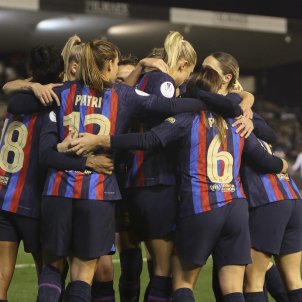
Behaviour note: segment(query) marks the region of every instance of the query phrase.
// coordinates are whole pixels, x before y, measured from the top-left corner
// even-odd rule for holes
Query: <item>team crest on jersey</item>
[[[52,122],[57,122],[56,115],[57,114],[53,111],[52,110],[49,114],[49,117]]]
[[[1,176],[0,177],[0,184],[5,186],[8,185],[9,179],[9,177]]]
[[[165,120],[165,121],[170,122],[172,124],[174,124],[176,120],[174,117],[170,117],[166,119]]]
[[[228,192],[232,193],[235,192],[235,185],[233,184],[220,184],[216,183],[211,185],[210,186],[210,190],[214,192],[220,192],[218,191],[224,192]]]
[[[135,89],[135,92],[139,95],[144,96],[148,96],[150,95],[145,92],[138,89]]]
[[[170,82],[165,82],[161,84],[160,90],[163,96],[168,98],[172,98],[174,96],[175,90],[174,85]]]
[[[289,175],[286,173],[281,173],[277,174],[278,179],[281,180],[285,180],[289,181]]]

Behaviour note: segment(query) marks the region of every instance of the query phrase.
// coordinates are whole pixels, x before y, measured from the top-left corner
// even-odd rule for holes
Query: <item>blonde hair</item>
[[[234,89],[237,90],[242,90],[242,88],[238,80],[239,78],[239,65],[237,60],[230,54],[223,52],[216,52],[209,55],[215,58],[219,63],[222,71],[224,75],[228,74],[232,74],[232,78],[229,83],[228,88],[230,90]]]
[[[164,45],[163,59],[167,64],[170,68],[176,67],[178,60],[183,59],[187,60],[189,65],[191,65],[195,66],[197,61],[197,55],[194,49],[190,43],[186,40],[184,40],[184,38],[179,32],[175,32],[171,31],[167,36],[165,40]]]
[[[104,76],[103,71],[107,64],[110,60],[114,61],[118,57],[120,57],[120,52],[117,46],[115,46],[112,42],[97,39],[92,41],[85,43],[83,47],[83,54],[81,58],[79,77],[80,80],[84,82],[84,84],[98,91],[103,91],[104,88],[111,86],[112,83],[109,83],[108,80]]]
[[[83,47],[83,43],[80,38],[76,34],[68,39],[61,53],[62,56],[64,61],[64,72],[63,81],[65,81],[69,80],[69,76],[70,68],[69,64],[72,62],[79,64],[81,60],[82,53]]]

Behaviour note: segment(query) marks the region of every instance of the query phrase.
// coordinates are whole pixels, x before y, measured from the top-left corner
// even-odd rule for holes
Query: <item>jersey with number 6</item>
[[[7,114],[3,127],[0,144],[0,205],[2,210],[30,217],[39,217],[40,202],[45,176],[44,170],[38,166],[38,157],[39,135],[41,127],[41,123],[42,119],[39,113],[28,115],[19,115]]]
[[[215,117],[212,113],[203,111],[201,114],[182,114],[168,118],[165,122],[151,130],[159,139],[163,146],[177,139],[179,148],[178,155],[178,161],[180,176],[180,216],[183,217],[209,211],[226,205],[234,199],[245,198],[239,173],[242,154],[245,153],[263,168],[274,169],[281,171],[282,167],[282,161],[274,156],[268,154],[261,146],[259,142],[253,134],[249,138],[245,140],[236,133],[236,128],[233,128],[234,119],[226,119],[224,125],[226,132],[226,137],[222,144],[218,134]],[[272,157],[269,167],[267,164]]]

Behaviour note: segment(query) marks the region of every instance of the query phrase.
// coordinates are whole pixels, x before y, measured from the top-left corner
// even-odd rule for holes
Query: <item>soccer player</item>
[[[0,301],[7,301],[7,293],[14,271],[19,244],[23,240],[25,252],[32,254],[35,262],[37,273],[41,273],[42,263],[40,240],[40,211],[41,195],[46,171],[38,163],[38,156],[39,136],[42,120],[41,112],[37,112],[32,114],[20,115],[8,113],[4,123],[1,137],[0,148],[0,207],[1,205],[0,215]],[[63,71],[63,61],[60,54],[56,49],[46,46],[37,46],[30,51],[30,66],[32,73],[31,81],[36,81],[42,84],[46,84],[52,82],[58,82],[60,73]],[[12,97],[11,102],[16,102],[21,104],[25,98],[31,98],[35,99],[34,95],[28,94],[17,94]],[[28,82],[29,87],[32,82]]]
[[[201,268],[211,253],[218,268],[223,295],[223,301],[244,301],[242,290],[245,265],[250,263],[250,245],[248,223],[248,207],[242,187],[239,172],[242,152],[262,168],[277,172],[286,171],[287,165],[282,160],[267,153],[253,135],[247,139],[241,138],[233,126],[235,119],[229,119],[223,120],[220,116],[204,111],[199,114],[184,114],[169,118],[162,124],[143,134],[130,134],[118,136],[107,136],[99,137],[99,146],[118,148],[148,148],[166,144],[178,140],[178,161],[180,173],[180,197],[179,212],[175,234],[176,255],[174,259],[173,276],[173,301],[194,301],[193,290]],[[192,80],[201,89],[211,89],[216,93],[222,83],[219,74],[212,69],[206,68],[197,77]]]
[[[72,252],[71,273],[71,282],[67,295],[67,302],[84,301],[91,301],[90,287],[98,258],[108,253],[114,241],[114,203],[110,202],[121,198],[114,174],[106,175],[89,171],[82,173],[72,170],[61,171],[62,167],[50,160],[46,164],[53,169],[49,171],[43,195],[42,212],[43,221],[42,226],[42,245],[47,252],[59,259]],[[72,131],[77,133],[88,132],[80,137],[84,141],[95,134],[108,134],[123,133],[127,131],[131,117],[137,114],[151,110],[168,114],[184,111],[198,110],[205,105],[197,100],[187,99],[183,102],[168,100],[164,102],[161,98],[150,96],[131,87],[119,84],[112,86],[117,74],[119,51],[112,43],[100,40],[94,40],[84,44],[81,64],[80,81],[68,82],[56,90],[61,103],[60,107],[46,115],[43,135],[58,131],[60,142]],[[42,158],[50,149],[40,144]],[[228,108],[233,111],[238,109],[232,105]]]

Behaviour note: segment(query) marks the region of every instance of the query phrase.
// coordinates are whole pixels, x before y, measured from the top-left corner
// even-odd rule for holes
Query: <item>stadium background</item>
[[[123,54],[130,53],[142,58],[154,47],[160,47],[170,29],[180,31],[196,50],[199,58],[199,65],[203,57],[215,51],[225,51],[234,55],[240,63],[241,82],[245,90],[253,92],[256,98],[255,110],[261,114],[278,133],[277,151],[291,162],[295,159],[298,153],[302,151],[302,112],[300,88],[302,81],[302,2],[298,0],[283,1],[213,0],[193,1],[167,0],[106,1],[92,0],[0,0],[0,38],[2,42],[0,49],[0,85],[17,78],[29,76],[26,62],[29,49],[39,43],[47,43],[62,47],[68,37],[76,33],[84,40],[99,37],[110,40],[119,46]],[[10,291],[10,301],[14,302],[21,301],[26,302],[35,301],[36,281],[31,258],[20,249],[17,267]],[[196,292],[197,301],[200,300],[200,290],[204,293],[202,301],[213,301],[210,286],[210,273],[211,267],[210,262],[201,277]],[[1,90],[0,97],[0,130],[3,122],[7,101]],[[142,293],[147,281],[147,275],[145,269],[142,278]],[[115,257],[116,280],[119,276],[118,257]],[[299,173],[294,173],[294,177],[300,187],[302,183]]]

